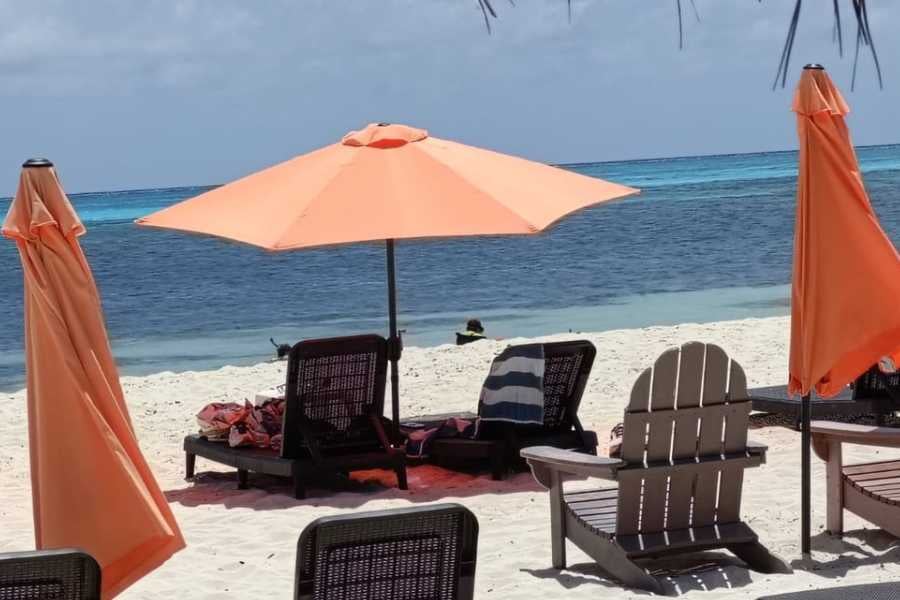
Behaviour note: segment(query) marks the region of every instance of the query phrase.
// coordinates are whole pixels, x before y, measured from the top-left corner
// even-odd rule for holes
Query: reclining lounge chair
[[[478,439],[438,438],[432,442],[430,453],[432,462],[450,467],[461,464],[477,462],[488,463],[494,480],[502,479],[508,470],[525,465],[518,454],[523,447],[543,445],[569,449],[596,455],[597,437],[593,431],[585,431],[577,416],[578,410],[596,354],[596,348],[587,340],[544,343],[544,373],[543,378],[544,400],[544,414],[543,425],[522,425],[492,422],[480,424]],[[482,408],[479,401],[479,415]]]
[[[291,350],[288,361],[282,447],[280,454],[272,450],[255,448],[232,448],[223,443],[210,441],[198,435],[188,435],[184,441],[187,479],[193,478],[197,455],[238,469],[238,488],[247,488],[249,471],[293,478],[295,497],[303,499],[307,482],[320,480],[331,474],[363,469],[383,468],[395,470],[400,489],[407,489],[405,452],[403,447],[394,447],[389,441],[383,415],[387,363],[385,339],[375,334],[298,342]]]
[[[565,568],[565,543],[567,538],[598,562],[600,567],[627,586],[663,594],[663,586],[634,559],[726,547],[755,570],[767,573],[789,573],[791,568],[760,545],[756,534],[740,518],[741,493],[744,469],[764,464],[766,448],[746,441],[750,408],[743,369],[716,346],[693,342],[663,353],[652,368],[644,371],[635,382],[625,414],[621,459],[587,456],[546,447],[527,448],[522,451],[537,481],[550,490],[553,567]],[[618,487],[566,493],[563,488],[564,479],[588,477],[604,478],[618,483]]]

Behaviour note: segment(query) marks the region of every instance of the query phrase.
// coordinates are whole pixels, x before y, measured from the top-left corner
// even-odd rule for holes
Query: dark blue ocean
[[[795,152],[766,153],[566,165],[574,171],[642,188],[642,195],[580,212],[538,236],[399,243],[397,251],[400,321],[407,345],[449,344],[468,317],[480,317],[490,336],[509,337],[787,314],[796,170]],[[269,337],[285,343],[308,337],[386,330],[386,295],[383,245],[367,245],[273,254],[219,240],[135,227],[132,220],[210,188],[194,187],[77,194],[70,196],[89,231],[81,240],[100,288],[115,355],[124,373],[137,374],[167,370],[192,370],[258,362],[273,355]],[[18,256],[11,241],[0,242],[0,389],[20,388],[24,378],[22,331],[22,280]],[[866,185],[885,229],[897,241],[900,236],[900,145],[859,148]],[[0,200],[0,215],[7,211],[9,198]]]

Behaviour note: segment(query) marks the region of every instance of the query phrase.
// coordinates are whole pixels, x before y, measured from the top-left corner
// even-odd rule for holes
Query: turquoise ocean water
[[[512,337],[787,314],[797,154],[790,152],[764,153],[565,165],[575,171],[642,188],[642,195],[575,214],[541,235],[400,243],[397,248],[400,319],[407,346],[451,343],[468,316],[482,319],[490,336]],[[70,197],[89,230],[81,239],[101,291],[115,356],[125,374],[211,368],[227,364],[249,364],[268,358],[274,350],[268,340],[292,342],[302,338],[386,330],[386,298],[383,245],[364,245],[275,254],[219,240],[135,227],[132,220],[210,188],[194,187],[77,194]],[[18,389],[24,380],[21,269],[13,243],[3,241],[0,252],[0,389]],[[859,148],[859,155],[869,194],[887,232],[897,241],[900,236],[900,145]],[[5,214],[10,199],[0,199],[0,212]]]

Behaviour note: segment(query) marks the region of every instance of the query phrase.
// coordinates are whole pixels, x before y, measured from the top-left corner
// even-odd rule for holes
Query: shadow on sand
[[[842,578],[854,569],[865,566],[900,562],[900,540],[880,529],[863,529],[844,532],[843,537],[832,535],[826,532],[820,533],[811,538],[812,551],[826,552],[836,556],[832,560],[821,561],[814,559],[794,559],[790,565],[796,570],[806,571],[824,578],[833,579]]]
[[[337,508],[354,508],[362,506],[372,500],[403,499],[412,503],[429,503],[451,498],[461,498],[491,494],[503,494],[542,490],[529,472],[512,474],[502,481],[493,481],[487,473],[477,474],[453,471],[431,465],[421,465],[408,468],[409,490],[398,490],[393,472],[384,470],[357,471],[348,478],[336,478],[307,489],[307,499],[294,499],[291,482],[287,479],[250,473],[250,489],[238,490],[236,472],[198,472],[193,481],[182,488],[164,491],[166,500],[187,506],[222,505],[228,508],[249,508],[257,510],[283,509],[298,506],[331,506]]]
[[[661,581],[668,595],[678,595],[693,591],[706,591],[732,589],[738,589],[751,583],[750,573],[741,561],[724,552],[699,552],[685,555],[644,560],[639,562]],[[541,579],[555,579],[563,588],[570,589],[586,585],[598,587],[598,598],[604,590],[622,595],[656,597],[652,593],[640,590],[623,588],[618,582],[609,578],[596,563],[582,563],[571,565],[564,570],[550,568],[540,569],[521,569],[526,573]]]

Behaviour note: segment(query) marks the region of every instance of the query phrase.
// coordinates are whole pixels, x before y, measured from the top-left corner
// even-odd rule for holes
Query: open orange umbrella
[[[81,547],[95,557],[102,568],[103,598],[111,598],[165,561],[185,544],[169,507],[141,453],[132,426],[109,345],[98,292],[77,237],[86,233],[48,161],[42,159],[25,162],[19,187],[2,227],[2,234],[16,241],[24,273],[25,336],[30,455],[36,548]]]
[[[844,118],[850,108],[821,65],[806,65],[793,100],[793,111],[797,113],[799,144],[799,164],[792,286],[792,303],[789,392],[803,394],[801,409],[803,466],[802,552],[809,553],[809,393],[813,387],[820,396],[832,397],[883,357],[893,355],[900,349],[900,256],[880,225],[865,190],[855,153]]]
[[[484,235],[531,234],[541,231],[570,212],[595,204],[637,193],[635,189],[531,161],[432,137],[424,130],[397,124],[371,124],[362,130],[349,133],[339,142],[290,160],[137,220],[137,224],[220,236],[276,251],[367,241],[386,240],[392,373],[392,413],[395,429],[399,420],[398,360],[401,348],[397,334],[394,264],[394,239]]]

